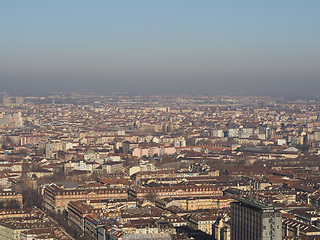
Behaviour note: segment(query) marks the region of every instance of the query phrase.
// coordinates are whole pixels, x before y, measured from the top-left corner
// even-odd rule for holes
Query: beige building
[[[196,230],[200,230],[210,235],[212,235],[212,227],[218,218],[218,216],[214,215],[211,213],[195,213],[197,214],[192,214],[188,219],[188,224],[191,228]]]
[[[0,222],[0,240],[16,240],[21,239],[20,234],[21,232],[32,229],[50,229],[59,228],[59,227],[56,222],[55,222],[49,217],[47,215],[40,211],[39,211],[30,216],[25,217],[9,218],[1,219]]]
[[[18,202],[21,207],[23,204],[23,196],[19,193],[18,193],[11,191],[0,191],[0,201],[4,202],[8,202],[13,200]]]
[[[44,191],[44,200],[45,208],[49,210],[49,211],[62,212],[63,210],[67,210],[68,204],[70,201],[87,200],[112,199],[128,199],[128,194],[127,189],[113,188],[106,188],[106,187],[94,189],[65,189],[61,186],[53,184],[46,187]]]
[[[142,187],[136,186],[132,187],[129,191],[129,195],[139,198],[143,198],[151,194],[161,198],[166,197],[189,197],[212,196],[222,196],[222,192],[221,189],[211,185],[201,185],[197,186],[189,185],[180,185],[178,184],[173,186],[159,187]]]
[[[202,209],[219,209],[223,208],[230,207],[230,202],[234,201],[230,198],[226,196],[216,197],[206,196],[202,196],[204,197],[176,197],[159,199],[156,203],[156,205],[163,209],[165,209],[171,206],[176,206],[187,211],[192,211]]]
[[[214,223],[213,228],[213,236],[214,236],[216,240],[230,240],[231,238],[231,234],[230,219],[226,219],[220,218]]]

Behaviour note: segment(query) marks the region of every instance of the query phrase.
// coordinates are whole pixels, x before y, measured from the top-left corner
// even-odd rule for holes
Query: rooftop
[[[246,198],[234,197],[234,199],[238,201],[240,203],[248,206],[251,207],[258,209],[260,211],[274,210],[276,207],[274,205],[251,198]]]

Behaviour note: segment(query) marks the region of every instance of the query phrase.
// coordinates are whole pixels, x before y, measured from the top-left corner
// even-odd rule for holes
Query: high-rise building
[[[3,97],[3,105],[6,106],[10,106],[12,104],[11,99],[10,97],[6,95],[6,96]]]
[[[24,102],[24,98],[22,97],[16,97],[16,104],[18,105],[22,105]]]
[[[231,204],[231,240],[282,240],[282,216],[278,209],[276,209],[273,205],[258,201],[254,199],[244,198],[234,198],[237,200]]]

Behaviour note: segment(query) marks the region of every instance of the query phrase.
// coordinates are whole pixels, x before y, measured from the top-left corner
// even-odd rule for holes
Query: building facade
[[[276,210],[273,205],[268,204],[251,199],[241,198],[234,198],[237,200],[231,204],[231,240],[282,240],[282,218],[281,213]]]
[[[63,187],[53,184],[46,187],[44,191],[44,204],[46,209],[50,211],[61,212],[67,209],[69,201],[90,200],[117,199],[128,199],[128,194],[127,189],[108,188],[88,189],[64,189]]]

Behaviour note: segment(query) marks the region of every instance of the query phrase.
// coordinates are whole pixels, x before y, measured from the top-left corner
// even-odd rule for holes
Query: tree
[[[41,168],[38,164],[34,163],[33,165],[32,163],[31,170],[29,171],[34,171],[41,170]]]
[[[21,209],[21,207],[19,203],[15,200],[12,200],[8,201],[6,205],[6,209]]]
[[[156,193],[155,193],[150,192],[146,194],[145,199],[150,200],[148,201],[155,202],[156,201],[158,197]]]
[[[24,207],[27,208],[31,208],[35,206],[41,209],[43,206],[43,200],[41,195],[35,190],[31,188],[25,188],[23,189],[22,190],[23,199]]]
[[[83,232],[80,231],[74,227],[68,224],[68,222],[66,214],[62,213],[49,212],[49,216],[59,223],[58,224],[64,228],[66,232],[76,239],[81,240],[90,240],[93,239],[89,236],[84,235]]]
[[[168,155],[163,155],[158,163],[157,161],[155,165],[158,167],[163,164],[174,162],[175,162],[175,159],[172,157]]]
[[[0,202],[0,209],[21,209],[21,206],[18,201],[14,200],[11,200],[7,202],[1,201]]]
[[[99,178],[99,173],[97,171],[93,171],[91,175],[91,179],[97,181],[101,178]]]
[[[23,162],[22,165],[22,171],[27,172],[29,172],[31,168],[31,164],[26,162]]]

